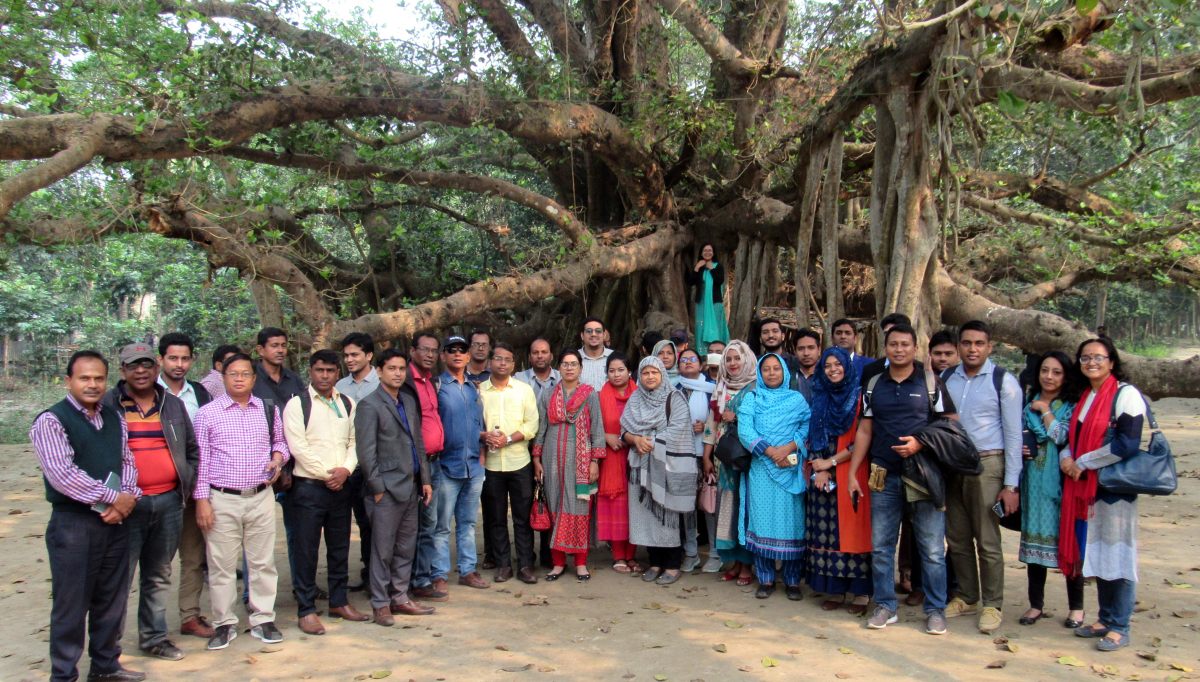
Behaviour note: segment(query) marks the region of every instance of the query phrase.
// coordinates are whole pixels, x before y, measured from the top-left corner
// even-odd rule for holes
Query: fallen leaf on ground
[[[1157,653],[1144,651],[1137,651],[1136,655],[1144,659],[1151,661],[1156,661],[1158,657]]]
[[[531,663],[523,665],[504,667],[501,671],[508,672],[520,672],[532,669],[535,666]]]
[[[497,650],[503,651],[507,651],[511,650],[506,646],[502,645],[498,645],[494,648]]]
[[[725,625],[730,628],[740,628],[743,626],[740,622],[729,620],[725,621]]]
[[[712,647],[713,650],[719,653],[727,653],[727,648],[725,644],[717,644]]]
[[[779,662],[775,659],[770,657],[764,657],[761,662],[764,667],[777,667]]]
[[[377,670],[370,673],[370,679],[383,679],[390,676],[393,670],[387,669],[385,670]]]
[[[1141,678],[1141,673],[1133,673],[1126,678],[1127,682],[1140,682]]]
[[[1140,613],[1156,608],[1156,605],[1152,604],[1147,604],[1140,601],[1136,603],[1134,610],[1135,613]]]
[[[258,659],[248,654],[246,656],[248,664],[253,665],[257,663]]]
[[[753,668],[749,665],[739,666],[738,670],[744,672],[752,672]]]
[[[623,679],[631,679],[635,678],[635,674],[631,673],[627,673],[622,676]]]
[[[1111,676],[1119,674],[1119,670],[1113,666],[1109,665],[1093,664],[1092,667],[1093,672],[1102,676]]]
[[[1193,610],[1180,610],[1176,611],[1173,611],[1173,615],[1179,618],[1185,618],[1183,619],[1193,618],[1197,616],[1197,611]]]
[[[1003,668],[1007,665],[1007,661],[1003,659],[998,659],[984,666],[989,669],[998,669]]]
[[[658,610],[662,608],[661,604],[655,602],[651,602],[653,603],[643,604],[641,608],[649,610]]]
[[[681,607],[675,606],[668,606],[661,609],[666,613],[673,613],[679,611]]]
[[[432,633],[432,636],[436,638],[439,638],[443,636],[443,634],[439,632],[436,632]]]
[[[1194,669],[1177,663],[1170,664],[1170,668],[1181,671],[1186,672],[1194,672]]]
[[[1062,665],[1079,667],[1083,667],[1087,664],[1073,656],[1064,656],[1057,659],[1057,662]]]
[[[555,671],[555,668],[550,666],[543,666],[539,667],[539,672],[546,673],[547,673]]]
[[[273,653],[277,652],[282,651],[282,647],[273,647],[267,646],[269,647],[264,647],[259,650],[260,653]]]
[[[793,650],[789,650],[786,652],[790,655],[797,655],[801,653],[799,650],[791,649]]]
[[[842,646],[844,647],[839,647],[839,652],[846,655],[854,653],[853,652],[853,650],[847,647]]]
[[[668,680],[668,676],[660,673],[661,674],[656,674],[654,675],[654,679],[659,682],[663,682],[667,680]]]
[[[603,626],[599,628],[598,628],[600,632],[605,633],[607,633],[606,634],[611,632],[611,626]]]
[[[835,676],[836,677],[840,679],[847,679],[851,677],[852,676],[848,673],[836,673]]]
[[[817,639],[828,639],[828,636],[824,634],[819,634],[814,637]]]
[[[664,648],[664,644],[643,644],[643,647],[649,649],[653,649]]]
[[[1017,653],[1019,649],[1019,646],[1010,642],[1005,641],[1004,643],[998,644],[996,648],[1002,651],[1006,651],[1012,653]]]
[[[577,597],[578,599],[587,600],[592,600],[596,598],[595,596],[589,595],[578,595]]]

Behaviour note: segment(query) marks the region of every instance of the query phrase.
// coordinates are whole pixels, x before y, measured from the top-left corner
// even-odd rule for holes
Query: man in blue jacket
[[[450,569],[450,539],[452,518],[456,527],[456,545],[458,561],[459,584],[480,589],[489,588],[490,584],[476,570],[475,526],[486,471],[480,462],[481,440],[485,432],[482,403],[475,385],[465,376],[469,356],[469,344],[462,336],[452,335],[443,342],[442,361],[447,370],[438,379],[438,412],[443,425],[444,443],[441,455],[431,466],[441,466],[442,482],[435,495],[438,509],[434,538],[433,580],[446,579]]]

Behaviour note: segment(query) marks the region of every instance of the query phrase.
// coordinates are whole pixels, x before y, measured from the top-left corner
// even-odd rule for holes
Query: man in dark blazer
[[[421,431],[421,410],[410,393],[402,390],[407,375],[407,359],[398,349],[390,348],[379,354],[376,361],[380,385],[378,389],[361,400],[356,409],[355,425],[358,455],[364,478],[363,495],[372,530],[371,546],[370,591],[375,623],[386,626],[394,625],[393,614],[426,615],[436,610],[411,600],[408,592],[417,539],[419,504],[428,505],[433,497],[428,466]]]

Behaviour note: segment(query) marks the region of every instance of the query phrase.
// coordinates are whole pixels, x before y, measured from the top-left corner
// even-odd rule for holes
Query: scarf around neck
[[[806,459],[804,443],[807,439],[811,412],[807,401],[801,393],[789,389],[790,374],[782,357],[771,352],[758,361],[758,376],[755,390],[742,400],[737,409],[740,439],[745,447],[753,452],[759,448],[762,441],[768,446],[778,446],[793,442],[797,443],[797,452],[800,460]],[[761,455],[757,457],[773,481],[786,491],[795,494],[803,492],[806,486],[802,465],[780,468],[768,457]],[[761,367],[768,357],[775,357],[782,367],[783,379],[780,385],[774,388],[768,387],[762,377]]]
[[[1098,474],[1093,471],[1088,471],[1077,481],[1067,476],[1063,482],[1058,554],[1059,568],[1068,578],[1080,575],[1084,563],[1076,534],[1076,520],[1089,520],[1093,513],[1098,485]],[[1103,447],[1111,413],[1112,405],[1117,395],[1119,382],[1113,375],[1105,380],[1092,402],[1082,425],[1078,424],[1087,399],[1094,392],[1090,387],[1083,393],[1070,416],[1069,435],[1070,455],[1075,459]]]
[[[861,391],[860,383],[861,371],[851,360],[849,352],[837,345],[824,351],[812,376],[813,396],[811,412],[810,449],[811,453],[823,453],[830,443],[836,444],[839,438],[853,427]],[[844,369],[844,378],[839,382],[832,382],[825,373],[825,364],[828,357],[836,357]]]
[[[607,447],[607,455],[601,463],[600,478],[598,482],[598,494],[603,497],[614,498],[627,494],[627,468],[626,455],[628,450],[628,446],[615,450]],[[622,391],[617,389],[610,382],[606,382],[600,392],[601,410],[604,422],[606,434],[610,434],[620,436],[622,431],[620,423],[627,402],[637,388],[632,378]]]
[[[732,391],[737,391],[755,382],[757,361],[755,354],[745,342],[740,340],[731,340],[723,353],[717,381],[718,385],[723,385]],[[727,365],[728,352],[735,349],[741,358],[741,370],[735,375],[730,374]]]
[[[592,459],[590,455],[591,413],[587,408],[587,402],[593,391],[590,385],[579,383],[568,400],[565,396],[565,390],[562,384],[556,385],[552,391],[547,408],[547,416],[550,424],[563,424],[568,423],[574,426],[575,436],[573,444],[576,467],[575,493],[578,498],[587,499],[595,490],[595,484],[590,483],[590,464]],[[569,444],[565,442],[567,429],[563,427],[560,431],[559,449]]]

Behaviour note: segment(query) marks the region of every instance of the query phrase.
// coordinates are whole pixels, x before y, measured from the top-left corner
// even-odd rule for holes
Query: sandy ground
[[[1006,622],[995,635],[1007,637],[1013,652],[999,650],[992,637],[976,632],[972,618],[952,619],[947,637],[926,636],[920,609],[902,606],[900,623],[883,631],[867,631],[862,620],[841,611],[823,612],[812,596],[795,604],[778,593],[768,601],[754,600],[752,591],[698,572],[667,588],[650,585],[611,571],[608,550],[595,551],[590,584],[570,580],[527,586],[514,581],[482,591],[452,585],[452,599],[427,618],[399,618],[396,628],[384,628],[370,623],[328,622],[324,637],[304,637],[297,628],[280,524],[278,552],[281,576],[278,623],[286,640],[266,651],[261,642],[243,634],[225,651],[207,653],[201,638],[178,638],[188,657],[178,663],[147,659],[138,653],[134,628],[126,629],[124,664],[161,680],[350,680],[373,674],[401,680],[708,680],[765,679],[1007,680],[1092,679],[1103,673],[1115,679],[1165,680],[1200,677],[1200,621],[1199,480],[1184,476],[1174,497],[1141,499],[1140,583],[1137,594],[1144,610],[1135,615],[1132,648],[1104,655],[1060,626],[1066,611],[1064,583],[1052,573],[1046,607],[1057,617],[1025,628],[1015,622],[1026,607],[1024,566],[1016,561],[1017,534],[1005,532],[1007,562]],[[0,681],[46,680],[50,584],[43,534],[50,512],[30,446],[0,446],[0,600],[7,617],[0,621]],[[1169,399],[1159,402],[1157,412],[1183,471],[1200,471],[1200,400]],[[1088,587],[1087,617],[1096,615],[1095,590]],[[351,598],[361,611],[369,608],[360,592]],[[1064,656],[1076,657],[1079,668],[1058,662]],[[171,629],[179,627],[177,612],[168,613]],[[130,614],[136,613],[136,590],[130,598]],[[1001,669],[986,668],[995,661],[1006,665]]]

